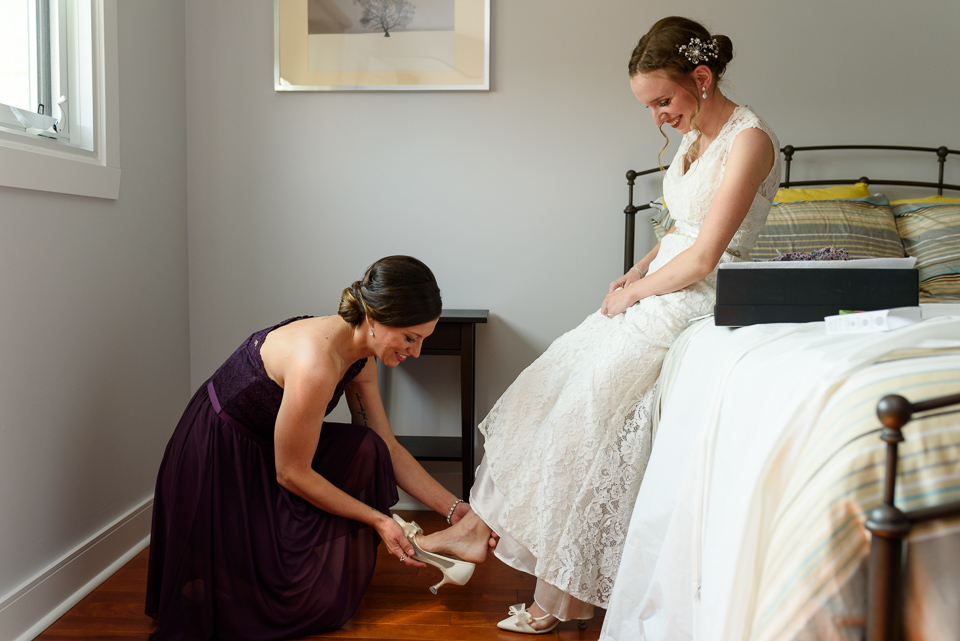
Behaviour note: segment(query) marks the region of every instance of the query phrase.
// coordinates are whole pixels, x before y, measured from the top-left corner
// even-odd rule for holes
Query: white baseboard
[[[11,639],[15,641],[29,641],[33,639],[147,546],[149,542],[153,502],[151,497],[108,526],[14,591],[0,599],[0,639]]]

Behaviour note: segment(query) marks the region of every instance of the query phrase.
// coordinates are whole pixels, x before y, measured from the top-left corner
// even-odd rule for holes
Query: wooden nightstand
[[[463,500],[467,500],[473,483],[474,471],[475,407],[475,335],[477,323],[487,323],[488,310],[444,309],[433,334],[424,341],[420,355],[452,355],[460,357],[461,435],[453,437],[431,436],[397,436],[397,440],[419,461],[462,461]]]

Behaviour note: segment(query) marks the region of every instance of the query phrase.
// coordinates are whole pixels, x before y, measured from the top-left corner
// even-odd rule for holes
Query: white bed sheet
[[[605,617],[603,640],[738,640],[750,638],[759,574],[758,559],[762,558],[768,527],[805,435],[804,427],[811,425],[832,394],[851,374],[898,348],[960,346],[960,317],[942,316],[893,332],[853,335],[826,335],[824,323],[758,325],[735,329],[714,326],[709,318],[692,328],[683,361],[666,395],[652,456],[638,496],[612,603]]]

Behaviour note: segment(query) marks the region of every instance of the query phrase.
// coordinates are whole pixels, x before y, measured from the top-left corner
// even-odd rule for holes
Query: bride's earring
[[[369,334],[372,338],[374,335],[374,331],[372,326],[371,325]]]
[[[702,99],[707,99],[707,90],[705,85],[703,88],[702,86]]]

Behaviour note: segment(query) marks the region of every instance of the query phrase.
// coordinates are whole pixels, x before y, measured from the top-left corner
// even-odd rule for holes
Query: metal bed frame
[[[960,150],[953,150],[943,146],[937,148],[925,147],[881,145],[834,145],[797,147],[788,145],[781,148],[784,160],[784,176],[780,186],[789,188],[803,186],[853,184],[863,182],[873,185],[887,185],[935,188],[938,195],[943,195],[943,189],[960,191],[960,185],[944,183],[944,168],[947,157],[951,154],[960,154]],[[916,152],[931,153],[936,155],[938,166],[938,178],[936,182],[911,181],[891,179],[871,179],[865,176],[855,179],[791,181],[791,166],[796,152],[819,151],[832,151],[834,150],[870,150]],[[660,172],[661,167],[639,171],[630,170],[626,172],[628,188],[628,204],[624,210],[625,224],[624,273],[635,263],[635,213],[651,208],[649,204],[634,206],[634,192],[635,180],[642,176]]]
[[[930,412],[960,406],[960,393],[912,403],[901,395],[887,395],[878,402],[877,414],[883,427],[880,438],[887,444],[883,498],[882,504],[869,512],[865,527],[872,533],[868,572],[868,602],[866,626],[867,641],[900,641],[903,632],[902,609],[903,543],[914,524],[950,517],[960,516],[960,500],[928,508],[904,512],[895,506],[894,499],[898,458],[898,443],[905,440],[901,430],[911,421],[945,413],[960,413],[960,409],[944,412]]]

